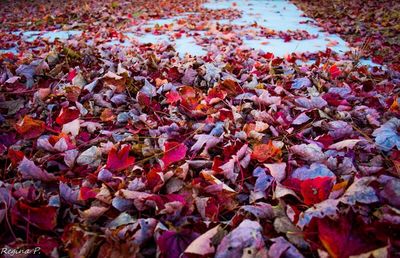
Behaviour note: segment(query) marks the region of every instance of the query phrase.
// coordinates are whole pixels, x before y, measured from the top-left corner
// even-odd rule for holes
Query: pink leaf
[[[57,179],[53,174],[50,174],[44,171],[40,168],[34,164],[34,162],[24,157],[18,167],[18,170],[21,174],[24,179],[32,179],[46,181],[53,181]]]
[[[184,158],[186,154],[187,148],[183,143],[173,142],[166,142],[164,146],[165,148],[165,152],[163,157],[161,160],[163,161],[165,168],[169,166],[171,164],[179,161],[183,159],[185,159]]]

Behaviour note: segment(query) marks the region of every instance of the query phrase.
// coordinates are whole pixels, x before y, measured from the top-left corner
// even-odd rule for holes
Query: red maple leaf
[[[177,102],[182,100],[181,96],[180,95],[177,91],[171,91],[166,94],[167,99],[167,103],[172,104],[178,103]]]
[[[129,156],[130,145],[126,145],[119,151],[118,152],[116,148],[112,148],[109,153],[107,161],[106,168],[112,171],[120,171],[125,169],[133,165],[135,161],[135,158]]]
[[[56,119],[56,123],[60,125],[70,122],[78,118],[80,114],[80,112],[78,109],[68,108],[62,108],[59,115]]]
[[[77,74],[77,71],[74,69],[70,71],[67,76],[67,80],[71,82],[72,82],[72,81]]]
[[[357,255],[374,249],[377,243],[371,244],[361,232],[359,232],[359,227],[352,217],[352,216],[342,216],[337,220],[333,220],[326,218],[318,221],[318,232],[319,238],[323,245],[329,253],[331,257],[336,258],[343,258],[348,257],[352,255]]]
[[[169,165],[173,163],[181,160],[185,157],[187,149],[187,148],[183,143],[173,142],[166,142],[164,146],[165,148],[165,152],[163,157],[161,160],[163,161],[165,168],[169,166]]]
[[[46,206],[36,207],[32,207],[22,201],[18,201],[16,205],[12,208],[11,213],[11,218],[12,224],[17,224],[20,220],[24,224],[28,223],[37,227],[43,230],[52,230],[56,227],[57,221],[57,209],[54,207]]]
[[[21,151],[10,148],[8,151],[8,155],[7,156],[10,160],[13,166],[16,167],[20,161],[24,158],[24,153]]]
[[[332,65],[329,69],[329,73],[332,79],[334,79],[341,75],[342,72],[341,71],[336,65]]]
[[[332,188],[332,178],[330,177],[318,177],[316,178],[303,180],[300,185],[301,193],[304,199],[304,203],[308,205],[310,205],[318,203],[328,198]]]

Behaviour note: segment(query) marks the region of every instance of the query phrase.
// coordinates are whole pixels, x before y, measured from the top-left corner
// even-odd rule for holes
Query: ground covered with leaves
[[[360,55],[371,58],[378,63],[387,63],[391,65],[393,69],[400,70],[400,2],[393,0],[376,1],[374,0],[356,0],[352,1],[332,0],[293,0],[293,2],[309,16],[317,20],[323,28],[332,33],[337,33],[353,45],[360,49]]]
[[[103,26],[103,34],[88,31],[82,37],[65,41],[24,43],[19,54],[3,53],[0,57],[0,180],[0,245],[14,248],[41,247],[42,256],[99,257],[317,257],[396,257],[400,251],[400,107],[398,101],[400,75],[395,69],[371,68],[327,50],[312,54],[294,54],[281,58],[262,51],[240,50],[236,41],[218,40],[219,49],[204,56],[179,56],[173,46],[166,44],[144,44],[127,47],[100,45],[102,38],[116,36],[113,17],[131,22],[138,19],[122,1],[96,7],[97,0],[86,3],[94,9],[59,22],[63,24],[88,23],[80,26]],[[187,3],[202,12],[199,1],[159,1],[156,10],[180,11]],[[33,3],[22,6],[20,10],[30,10],[37,18],[49,8],[59,9],[57,5],[37,5]],[[51,26],[60,16],[54,15],[35,25],[27,25],[23,19],[20,26]],[[11,37],[10,28],[17,22],[4,17],[2,32]],[[240,15],[230,9],[217,15]],[[216,30],[230,33],[228,26]],[[91,19],[102,22],[97,25],[90,24]],[[97,13],[110,19],[99,19]],[[13,10],[1,8],[1,13]],[[98,41],[86,43],[96,37]]]

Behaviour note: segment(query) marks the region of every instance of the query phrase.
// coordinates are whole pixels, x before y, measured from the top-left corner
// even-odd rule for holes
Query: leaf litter
[[[0,201],[1,245],[14,248],[41,247],[45,256],[170,257],[300,257],[304,256],[363,257],[399,252],[400,205],[399,201],[400,143],[398,92],[399,74],[395,69],[371,68],[351,62],[329,49],[312,54],[290,54],[283,58],[261,51],[236,48],[241,44],[230,25],[213,28],[226,36],[209,39],[217,48],[203,56],[180,55],[169,42],[153,44],[136,44],[126,47],[101,44],[110,37],[121,37],[111,24],[121,29],[135,22],[174,15],[185,10],[206,14],[197,1],[165,1],[158,7],[154,1],[144,3],[142,10],[123,1],[108,2],[101,9],[96,1],[89,1],[80,9],[65,13],[60,6],[40,4],[31,23],[4,17],[6,32],[15,29],[53,29],[60,25],[88,30],[81,37],[66,40],[19,42],[20,54],[4,53],[0,55],[1,123],[0,140],[1,164]],[[228,8],[210,12],[211,19],[241,17],[235,9]],[[175,31],[176,35],[188,32],[195,24],[177,20],[185,31]],[[279,37],[310,38],[308,34],[290,32]],[[33,9],[34,3],[23,5],[21,14]],[[39,19],[41,13],[52,13],[43,19]],[[97,33],[92,30],[103,25],[104,29]],[[2,13],[12,13],[9,5]],[[8,47],[8,43],[1,40],[1,46]]]

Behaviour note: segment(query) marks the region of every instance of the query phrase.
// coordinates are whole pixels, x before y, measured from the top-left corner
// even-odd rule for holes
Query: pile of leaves
[[[18,30],[30,30],[83,29],[90,31],[98,29],[100,27],[112,28],[120,30],[127,27],[132,26],[132,18],[149,19],[161,18],[185,12],[195,12],[200,10],[201,6],[201,1],[197,0],[192,0],[182,1],[178,0],[162,1],[148,1],[144,0],[126,1],[104,0],[100,1],[94,0],[65,0],[62,5],[56,0],[15,1],[11,0],[0,1],[0,20],[2,27],[9,31]]]
[[[334,0],[293,0],[293,2],[309,16],[317,20],[318,24],[331,33],[337,33],[354,46],[360,49],[360,55],[371,59],[378,64],[388,64],[395,70],[400,71],[400,5],[399,1],[391,0],[384,0],[380,1],[370,0],[356,0],[352,1]]]
[[[310,55],[291,54],[285,58],[276,57],[271,53],[237,48],[240,42],[230,28],[221,26],[215,30],[232,33],[230,38],[218,37],[207,39],[217,47],[202,57],[180,56],[170,44],[137,44],[127,47],[100,44],[109,34],[85,34],[80,38],[50,43],[44,40],[28,43],[20,54],[4,53],[0,55],[0,230],[0,245],[13,248],[40,247],[43,256],[100,257],[341,257],[378,257],[397,256],[400,251],[400,138],[399,73],[394,70],[361,66],[328,50]],[[295,38],[313,37],[298,31],[286,34]],[[113,28],[105,28],[102,32],[113,33]],[[89,45],[88,40],[98,38]],[[231,15],[235,12],[219,12]]]
[[[43,51],[39,56],[19,57],[4,53],[1,58],[1,186],[1,243],[11,247],[40,246],[47,255],[63,254],[120,257],[131,255],[177,257],[183,253],[188,256],[241,257],[243,253],[257,257],[306,256],[316,254],[343,257],[371,252],[395,254],[399,246],[399,197],[400,127],[398,99],[398,75],[377,69],[369,70],[367,66],[354,67],[351,62],[337,61],[327,52],[319,53],[316,63],[309,66],[296,66],[296,55],[284,60],[264,52],[234,51],[232,55],[180,58],[171,46],[147,45],[126,49],[114,47],[104,50],[80,44],[75,46],[56,42],[50,52]]]

